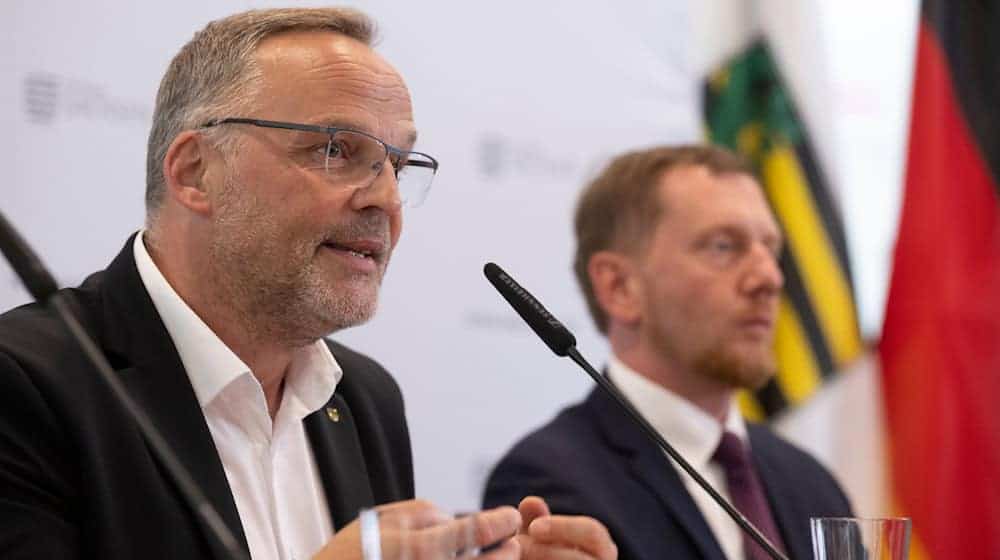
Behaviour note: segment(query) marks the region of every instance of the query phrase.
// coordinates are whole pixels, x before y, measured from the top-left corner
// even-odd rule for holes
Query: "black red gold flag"
[[[1000,176],[1000,90],[1000,16],[997,2],[980,0],[930,0],[923,3],[918,35],[904,198],[880,350],[894,498],[899,511],[913,518],[914,542],[913,558],[1000,558],[1000,418],[996,404],[1000,396],[1000,200],[997,189]]]

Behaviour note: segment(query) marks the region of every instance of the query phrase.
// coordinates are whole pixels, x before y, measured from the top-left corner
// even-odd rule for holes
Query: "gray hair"
[[[247,11],[211,22],[184,45],[171,62],[159,86],[147,150],[146,206],[147,221],[151,221],[163,201],[165,186],[162,165],[169,147],[179,133],[202,125],[210,119],[232,116],[249,108],[259,87],[260,71],[253,56],[257,47],[265,38],[282,33],[298,31],[327,31],[342,34],[371,46],[375,32],[374,22],[362,12],[345,8],[290,8]]]

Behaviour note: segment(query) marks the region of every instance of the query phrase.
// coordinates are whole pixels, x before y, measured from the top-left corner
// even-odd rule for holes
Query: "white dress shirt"
[[[197,315],[170,286],[147,252],[141,231],[136,237],[133,249],[139,274],[178,352],[202,410],[225,471],[248,542],[253,560],[300,560],[309,558],[331,538],[333,529],[328,506],[302,420],[309,414],[320,409],[331,397],[343,373],[325,343],[318,341],[295,351],[286,377],[282,400],[273,422],[269,414],[263,389],[248,367]]]
[[[745,423],[734,400],[731,406],[724,426],[715,418],[692,403],[637,373],[613,356],[609,359],[608,376],[639,412],[691,465],[701,475],[728,500],[731,500],[723,469],[710,460],[722,438],[723,430],[733,433],[749,446]],[[701,487],[678,468],[678,474],[706,521],[727,558],[731,560],[745,559],[741,530]]]

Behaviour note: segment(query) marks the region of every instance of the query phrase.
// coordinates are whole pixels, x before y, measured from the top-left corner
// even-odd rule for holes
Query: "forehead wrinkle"
[[[309,82],[330,83],[324,87],[338,98],[335,102],[355,109],[368,110],[373,106],[389,105],[402,101],[409,111],[410,99],[408,90],[398,75],[393,72],[374,73],[366,65],[351,63],[332,65],[343,68],[335,68],[330,65],[326,67],[314,67],[307,69],[302,81]]]
[[[304,70],[307,78],[315,75],[316,79],[324,80],[331,79],[350,85],[365,87],[369,84],[379,88],[389,89],[395,87],[403,90],[401,81],[395,72],[387,70],[379,71],[368,64],[361,63],[354,59],[346,59],[338,61],[333,61],[320,64],[311,64]]]
[[[401,149],[411,149],[417,136],[414,130],[410,94],[402,78],[391,65],[368,47],[361,47],[348,39],[320,45],[302,45],[291,42],[270,45],[271,49],[260,49],[259,53],[271,72],[273,93],[277,95],[288,88],[288,75],[294,75],[295,89],[308,91],[315,87],[317,99],[326,99],[326,107],[318,107],[298,117],[308,123],[354,129],[371,134]]]
[[[408,150],[415,144],[418,134],[414,127],[411,119],[396,119],[394,127],[388,130],[378,130],[373,124],[380,120],[378,115],[371,112],[368,108],[350,104],[345,104],[333,112],[326,112],[321,115],[310,119],[308,124],[317,124],[321,126],[352,129],[372,135],[398,148]],[[367,117],[359,117],[358,113],[364,113]],[[344,114],[354,112],[354,116]],[[385,133],[389,134],[384,138]]]
[[[401,76],[391,65],[374,52],[360,53],[356,51],[335,48],[330,51],[307,50],[306,54],[307,62],[304,69],[308,74],[317,74],[320,79],[333,79],[364,87],[369,84],[379,89],[389,90],[389,94],[382,99],[387,99],[393,95],[392,90],[397,90],[394,95],[409,97]]]
[[[262,67],[266,66],[274,79],[271,84],[279,89],[287,76],[282,76],[290,71],[295,74],[295,82],[328,80],[345,88],[358,90],[366,96],[380,102],[404,98],[409,99],[408,91],[396,70],[368,47],[356,45],[351,41],[336,41],[319,45],[311,44],[299,44],[288,40],[289,36],[279,36],[263,42],[254,55]]]

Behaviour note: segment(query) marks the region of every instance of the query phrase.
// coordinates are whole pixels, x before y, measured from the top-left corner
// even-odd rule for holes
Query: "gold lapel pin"
[[[335,423],[340,421],[340,415],[338,409],[333,407],[327,407],[326,410],[327,415],[330,420]]]

